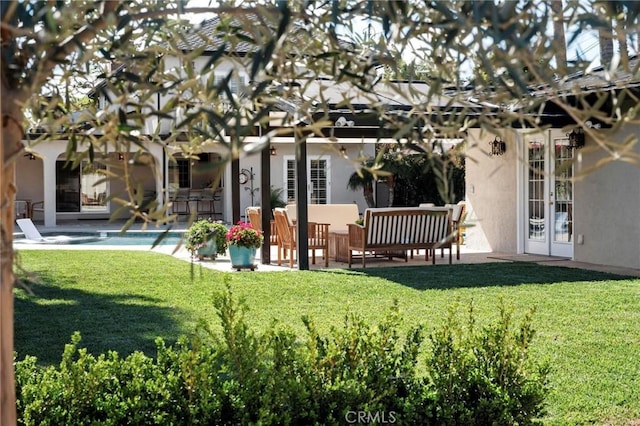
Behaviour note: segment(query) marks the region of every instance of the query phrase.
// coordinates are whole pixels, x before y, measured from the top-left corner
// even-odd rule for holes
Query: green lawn
[[[321,330],[341,325],[347,311],[356,312],[372,324],[377,322],[397,299],[407,326],[423,322],[428,333],[443,320],[448,307],[456,301],[466,305],[472,300],[479,318],[489,321],[496,314],[499,297],[514,306],[519,317],[535,305],[534,326],[538,333],[532,350],[535,357],[551,359],[553,369],[551,379],[553,391],[549,397],[547,424],[627,424],[640,420],[640,279],[632,279],[590,271],[522,263],[502,263],[416,267],[370,268],[363,270],[307,271],[221,273],[196,267],[168,256],[144,252],[90,251],[20,251],[19,267],[31,273],[24,288],[16,289],[15,314],[15,341],[19,360],[28,354],[37,356],[42,363],[57,363],[73,331],[81,331],[84,346],[97,354],[113,348],[123,355],[139,349],[153,356],[156,335],[172,341],[180,334],[189,334],[201,318],[214,323],[218,320],[212,305],[213,295],[225,289],[224,276],[228,277],[235,294],[245,299],[249,308],[248,319],[255,329],[264,330],[275,321],[301,334],[305,331],[300,319],[303,314],[312,316]]]

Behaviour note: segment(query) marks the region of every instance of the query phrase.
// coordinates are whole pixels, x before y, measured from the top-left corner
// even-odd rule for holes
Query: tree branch
[[[98,31],[107,27],[109,15],[114,14],[120,2],[107,0],[103,4],[103,10],[101,16],[94,21],[82,27],[74,34],[60,43],[49,48],[46,52],[37,77],[35,82],[34,87],[40,87],[43,79],[46,80],[51,76],[56,65],[63,59],[77,49],[77,46],[89,41],[96,35]]]

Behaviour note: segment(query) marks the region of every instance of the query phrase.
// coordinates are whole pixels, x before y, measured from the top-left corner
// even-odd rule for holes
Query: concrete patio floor
[[[498,262],[533,262],[537,264],[570,267],[605,272],[627,276],[640,277],[640,269],[626,268],[577,262],[566,258],[524,254],[489,252],[479,252],[462,245],[460,260],[456,260],[454,247],[452,264],[468,264]],[[177,248],[173,245],[164,245],[153,248],[142,245],[128,245],[124,246],[110,245],[40,244],[29,244],[21,243],[13,245],[16,250],[26,249],[47,250],[135,250],[152,251],[169,255],[205,268],[231,272],[237,272],[231,265],[228,255],[220,256],[214,261],[192,259],[189,252],[183,247]],[[110,223],[105,221],[76,221],[68,223],[62,223],[54,228],[48,228],[41,225],[35,225],[42,234],[48,233],[117,231],[122,228],[123,222]],[[428,267],[433,266],[431,259],[424,261],[424,252],[420,252],[406,262],[402,259],[396,258],[390,261],[386,258],[367,259],[366,268],[387,267],[412,266]],[[270,249],[271,257],[271,264],[263,264],[259,258],[260,250],[256,259],[257,267],[254,271],[297,271],[297,262],[292,270],[287,259],[280,267],[276,265],[277,251],[275,246]],[[309,265],[311,270],[325,269],[321,254],[317,252],[315,266],[309,259]],[[328,269],[347,269],[349,264],[330,259]],[[436,258],[436,265],[443,265],[448,264],[448,250],[442,258],[439,249]],[[130,228],[131,231],[144,231],[142,224],[137,223]],[[184,231],[187,226],[179,224],[171,229],[175,231]],[[162,232],[164,228],[148,227],[147,231]],[[353,263],[352,268],[361,268],[361,261],[357,259]],[[14,236],[21,237],[18,227]],[[249,272],[248,269],[240,272]]]

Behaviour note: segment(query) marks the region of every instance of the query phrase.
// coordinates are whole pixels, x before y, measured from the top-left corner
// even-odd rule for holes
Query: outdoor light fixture
[[[342,145],[339,150],[341,155],[344,156],[346,156],[347,152],[346,148]]]
[[[277,155],[277,151],[275,147],[273,146],[271,146],[270,149],[270,155],[275,156]]]
[[[569,148],[574,149],[579,149],[585,146],[585,135],[581,126],[571,131],[571,133],[566,134],[569,140]]]
[[[35,160],[36,158],[34,154],[30,153],[28,154],[29,160]]]
[[[505,153],[506,149],[506,143],[502,140],[500,136],[496,136],[494,140],[490,142],[489,143],[491,147],[491,155],[502,155]]]
[[[124,154],[122,153],[118,153],[118,159],[119,161],[123,161],[124,159]]]

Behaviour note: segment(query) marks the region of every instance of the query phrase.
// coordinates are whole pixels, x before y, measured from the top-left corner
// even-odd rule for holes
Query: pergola
[[[302,97],[315,99],[320,94],[325,101],[324,107],[302,114],[295,108],[304,102],[281,99],[276,105],[279,112],[285,115],[297,115],[305,117],[298,122],[302,128],[315,122],[329,123],[313,134],[332,140],[411,140],[431,128],[430,123],[442,125],[444,120],[454,119],[463,114],[472,114],[471,108],[478,105],[464,105],[445,96],[430,96],[428,85],[424,82],[402,82],[380,83],[375,92],[365,93],[360,89],[346,83],[337,83],[319,78],[314,83],[305,85],[305,92],[298,95]],[[310,131],[296,131],[292,128],[296,167],[296,200],[307,200],[307,141]],[[309,270],[309,258],[299,254],[308,252],[308,208],[306,202],[297,202],[297,212],[297,240],[298,266],[300,270]],[[240,205],[239,158],[231,162],[231,192],[233,221],[237,222],[241,216]],[[260,176],[263,187],[270,187],[270,151],[263,148],[260,159]],[[264,212],[272,209],[269,191],[262,191],[260,200]],[[270,237],[270,215],[262,214],[262,227],[267,241]],[[270,263],[270,246],[266,243],[262,248],[261,259],[264,264]],[[258,131],[266,133],[279,129],[277,125],[271,124]],[[420,105],[420,98],[425,99],[421,111],[416,110],[416,105]],[[349,107],[345,107],[347,98]]]

